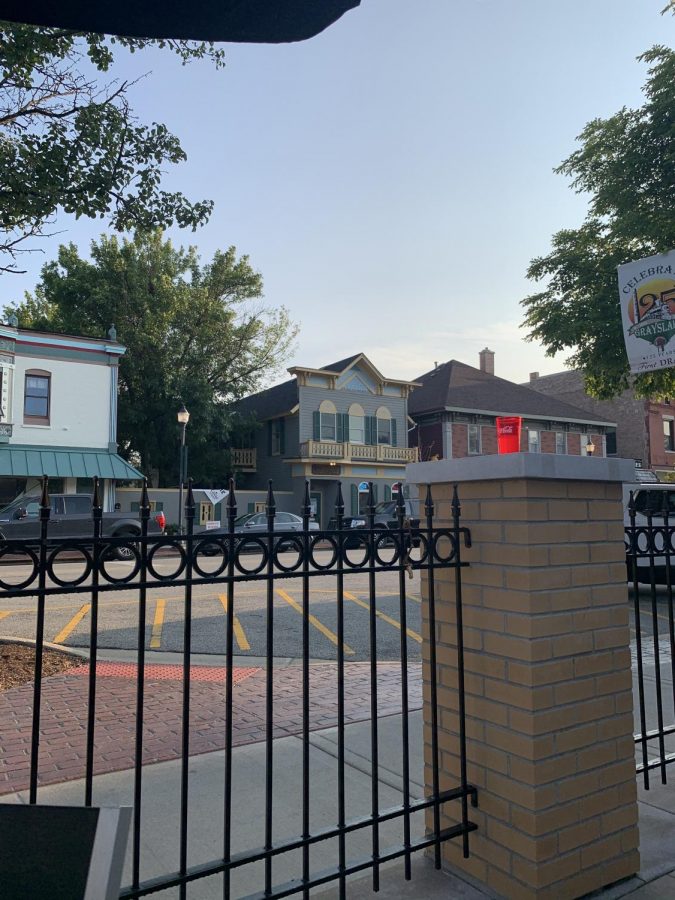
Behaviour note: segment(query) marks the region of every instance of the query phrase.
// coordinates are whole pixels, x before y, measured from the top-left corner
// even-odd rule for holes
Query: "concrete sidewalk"
[[[629,895],[639,900],[675,897],[675,785],[657,786],[651,792],[640,792],[641,871],[639,875],[597,895],[609,900]],[[180,774],[180,761],[174,760],[147,766],[144,772],[141,877],[145,879],[178,869]],[[190,810],[188,838],[188,865],[203,863],[222,857],[224,753],[219,751],[190,757]],[[352,899],[415,900],[458,898],[476,900],[493,895],[458,877],[436,871],[423,853],[413,857],[413,881],[405,882],[401,861],[382,867],[380,894],[371,892],[372,875],[350,879],[347,894]],[[264,845],[265,771],[266,767],[265,744],[257,743],[233,750],[233,854]],[[302,744],[298,735],[274,741],[274,841],[301,834]],[[337,815],[337,728],[330,728],[311,733],[310,772],[311,831],[335,826]],[[361,722],[345,727],[345,787],[347,820],[369,814],[371,801],[370,722]],[[380,737],[379,802],[381,810],[401,803],[401,716],[393,715],[378,720]],[[95,777],[94,803],[98,805],[132,805],[133,774],[128,770]],[[422,711],[410,714],[411,758],[411,798],[423,797]],[[39,789],[38,801],[53,804],[82,804],[85,787],[80,779]],[[233,871],[232,897],[244,896],[262,890],[264,867],[259,862]],[[277,886],[301,875],[301,851],[294,851],[274,859],[273,880]],[[310,856],[312,873],[335,866],[338,858],[337,839],[313,845]],[[191,900],[222,899],[222,877],[216,876],[193,883],[187,890]],[[347,860],[368,857],[371,849],[371,830],[366,828],[346,836]],[[380,848],[402,844],[402,821],[389,821],[380,827]],[[312,890],[312,897],[330,900],[338,896],[337,887]],[[423,836],[423,815],[415,814],[411,820],[413,838]],[[3,801],[27,802],[26,792],[3,797]],[[163,898],[178,898],[176,888],[152,895]],[[128,852],[124,884],[129,882],[130,856]]]

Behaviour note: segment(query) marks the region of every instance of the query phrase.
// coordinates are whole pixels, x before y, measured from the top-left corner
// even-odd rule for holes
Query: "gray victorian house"
[[[296,513],[300,511],[306,480],[310,481],[311,502],[315,517],[324,527],[334,513],[338,479],[342,482],[346,516],[365,511],[368,482],[373,481],[376,502],[391,499],[393,486],[404,480],[406,464],[417,460],[417,449],[408,446],[408,397],[416,383],[384,377],[363,353],[318,369],[296,366],[288,370],[293,377],[279,385],[242,399],[233,408],[242,418],[255,422],[247,446],[231,450],[239,487],[248,490],[264,489],[271,478],[276,490],[292,492],[292,502],[285,501],[284,509]]]

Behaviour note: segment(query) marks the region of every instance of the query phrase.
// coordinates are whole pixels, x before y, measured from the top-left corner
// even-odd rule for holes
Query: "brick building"
[[[410,446],[418,446],[420,460],[497,454],[496,416],[522,416],[521,452],[532,452],[606,456],[606,436],[615,432],[615,423],[604,415],[592,413],[576,405],[500,378],[494,375],[494,353],[487,348],[480,352],[480,367],[476,368],[455,360],[447,361],[414,380],[422,385],[415,388],[409,398],[409,414],[414,423],[409,436]]]
[[[657,472],[662,480],[675,479],[675,403],[637,399],[631,390],[627,390],[612,400],[598,400],[585,393],[583,374],[575,369],[540,377],[537,372],[531,373],[529,387],[551,398],[573,404],[592,414],[610,419],[616,423],[616,431],[607,433],[607,454],[635,460],[636,466]]]

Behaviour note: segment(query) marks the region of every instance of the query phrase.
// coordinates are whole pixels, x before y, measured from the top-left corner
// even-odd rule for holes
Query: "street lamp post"
[[[186,469],[186,455],[185,451],[186,427],[189,421],[190,415],[183,402],[177,414],[177,420],[181,428],[180,459],[179,465],[180,469],[179,476],[179,499],[178,522],[178,529],[179,535],[182,531],[183,511],[183,489],[187,474]]]

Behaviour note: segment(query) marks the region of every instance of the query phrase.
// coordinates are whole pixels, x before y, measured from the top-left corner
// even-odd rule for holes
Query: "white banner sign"
[[[203,492],[209,500],[214,506],[222,501],[226,497],[228,496],[229,491],[222,489],[216,490],[203,490]]]
[[[623,265],[618,267],[619,289],[624,337],[631,373],[637,374],[666,368],[675,367],[675,249],[665,254],[657,255]]]

